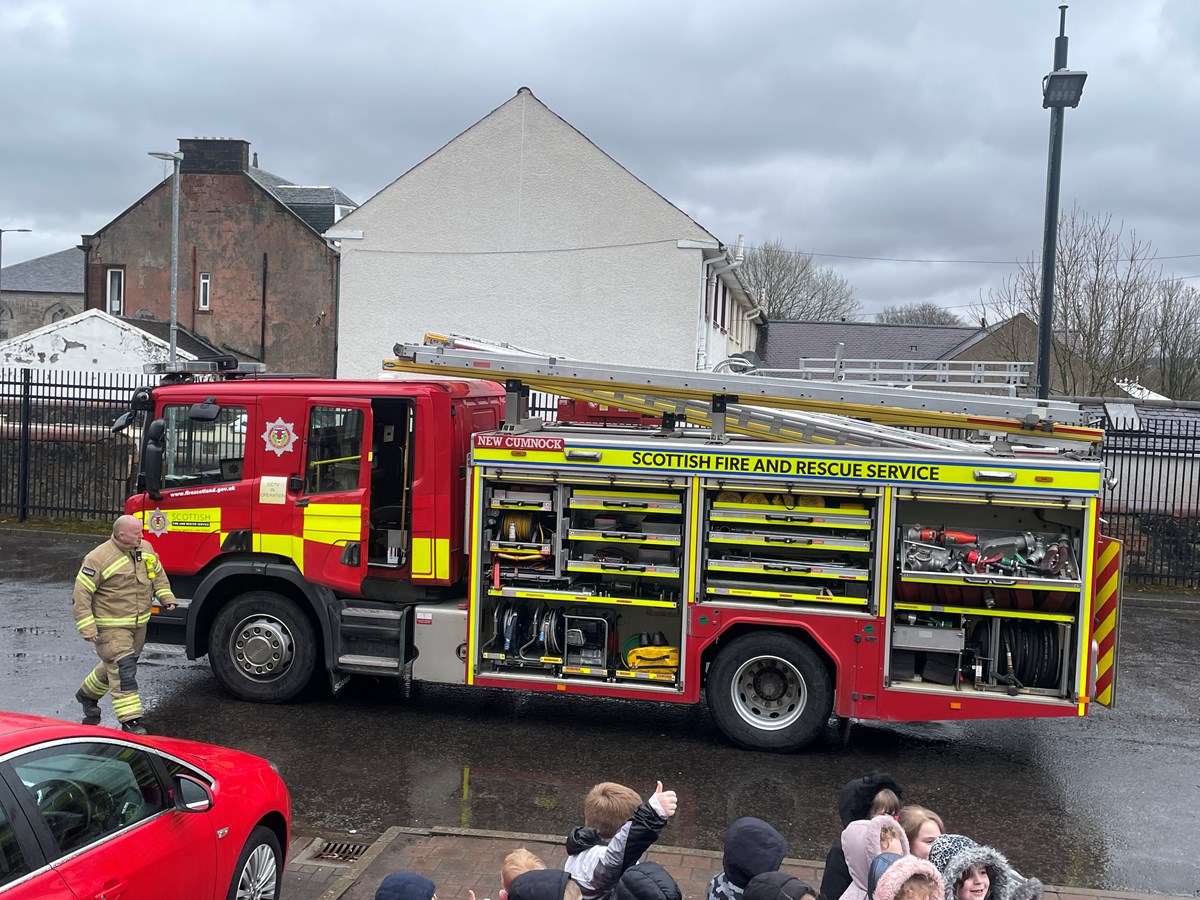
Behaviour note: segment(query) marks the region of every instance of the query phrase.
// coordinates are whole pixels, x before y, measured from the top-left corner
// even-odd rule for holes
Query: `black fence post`
[[[23,523],[28,517],[28,507],[32,405],[31,401],[32,385],[32,370],[24,367],[21,371],[21,399],[18,485],[18,520]]]

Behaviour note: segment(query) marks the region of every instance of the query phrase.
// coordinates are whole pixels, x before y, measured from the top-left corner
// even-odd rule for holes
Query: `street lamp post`
[[[169,360],[173,363],[177,358],[177,338],[178,324],[177,301],[178,265],[179,201],[180,183],[180,167],[183,156],[183,152],[148,152],[151,157],[173,162],[172,210],[171,253],[169,349]]]
[[[1066,5],[1060,5],[1060,32],[1055,41],[1054,70],[1043,79],[1043,107],[1051,110],[1042,268],[1039,326],[1039,340],[1037,364],[1039,399],[1048,399],[1050,383],[1050,361],[1053,324],[1053,302],[1064,113],[1065,107],[1077,108],[1087,76],[1086,71],[1072,71],[1067,69],[1068,38],[1065,33]]]
[[[3,235],[6,233],[31,232],[31,229],[27,228],[0,228],[0,279],[2,279],[2,270],[3,266],[2,261],[2,245]],[[2,284],[0,284],[0,293],[2,293]]]

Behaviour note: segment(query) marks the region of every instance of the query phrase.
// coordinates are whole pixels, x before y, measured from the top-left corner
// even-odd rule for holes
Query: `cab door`
[[[369,511],[370,464],[373,421],[369,400],[317,399],[308,401],[303,483],[294,505],[296,519],[294,534],[303,541],[303,573],[308,579],[340,591],[358,594],[366,572]]]

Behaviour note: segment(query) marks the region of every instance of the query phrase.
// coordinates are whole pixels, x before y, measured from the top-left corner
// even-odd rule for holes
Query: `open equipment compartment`
[[[683,636],[687,491],[681,484],[660,481],[565,479],[541,479],[489,470],[482,479],[483,503],[480,578],[475,619],[477,654],[472,663],[476,675],[485,678],[618,680],[634,686],[679,687]]]
[[[889,686],[932,691],[971,691],[1009,697],[1033,697],[1074,703],[1080,654],[1080,624],[1087,580],[1088,500],[1068,497],[994,496],[969,502],[960,495],[900,489],[896,493],[893,542],[896,549],[894,589],[885,683]]]
[[[756,484],[739,485],[716,480],[707,482],[704,494],[706,522],[703,564],[704,580],[701,601],[790,607],[806,605],[866,610],[874,593],[877,537],[876,533],[878,490],[869,488],[842,490]]]

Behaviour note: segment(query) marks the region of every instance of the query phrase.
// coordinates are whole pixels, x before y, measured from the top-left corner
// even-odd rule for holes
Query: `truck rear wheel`
[[[774,632],[756,632],[739,636],[720,650],[708,674],[706,691],[709,707],[719,728],[734,743],[746,749],[786,752],[799,750],[811,742],[826,725],[832,708],[833,692],[828,672],[818,655],[804,642],[791,635]]]
[[[315,634],[311,623],[297,605],[285,596],[270,591],[252,591],[238,596],[219,611],[215,619],[209,648],[210,664],[216,677],[225,688],[240,699],[257,702],[282,703],[292,699],[306,686],[314,674],[317,654]]]

